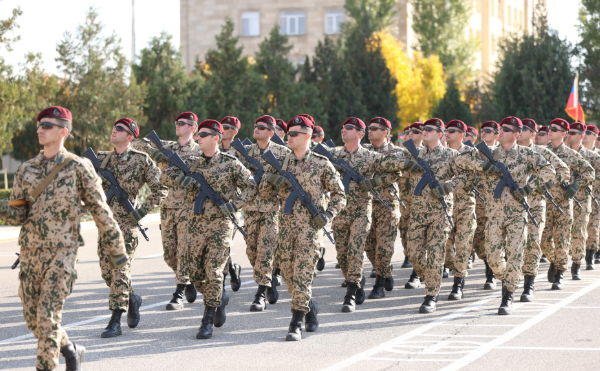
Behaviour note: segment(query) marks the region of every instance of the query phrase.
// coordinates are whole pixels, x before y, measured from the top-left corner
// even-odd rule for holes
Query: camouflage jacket
[[[228,149],[224,149],[223,147],[223,143],[221,142],[218,147],[221,152],[230,154],[231,155],[239,159],[243,162],[243,156],[234,148],[230,146]]]
[[[299,159],[291,152],[287,155],[288,161],[286,171],[294,175],[303,190],[308,194],[315,205],[321,212],[326,211],[331,212],[334,217],[346,206],[346,198],[339,174],[327,158],[308,150],[304,158]],[[265,181],[261,181],[259,187],[259,192],[264,197],[277,192],[280,205],[281,214],[283,214],[284,206],[291,193],[291,188],[281,188],[278,190],[271,184]],[[308,224],[312,216],[307,209],[299,200],[296,200],[293,205],[292,213],[296,219],[300,220],[302,225]],[[277,172],[272,166],[265,168],[265,174],[276,174]],[[325,196],[328,192],[330,196],[329,200]]]
[[[400,189],[398,183],[402,174],[401,172],[394,172],[381,174],[382,182],[382,186],[376,187],[375,189],[383,200],[390,205],[399,206],[398,198],[392,193],[392,188],[398,197],[400,197]],[[365,144],[364,147],[369,150],[380,154],[386,156],[393,153],[404,152],[403,155],[408,156],[405,149],[395,146],[391,143],[387,142],[380,147],[377,147],[372,144]]]
[[[561,179],[570,184],[570,183],[574,182],[575,178],[572,172],[577,172],[581,177],[581,185],[580,189],[584,188],[588,184],[592,185],[595,175],[594,170],[590,163],[583,158],[583,156],[576,151],[568,147],[563,143],[559,146],[555,148],[551,142],[547,145],[548,149],[566,163],[570,171],[570,175],[569,179]],[[560,182],[555,182],[550,191],[553,196],[559,195],[563,200],[564,191],[560,186]]]
[[[458,182],[456,188],[453,187],[454,205],[455,209],[476,207],[476,198],[474,193],[472,190],[481,183],[481,177],[477,172],[461,170],[459,175],[457,177]],[[457,151],[459,155],[466,152],[470,153],[473,148],[462,143]]]
[[[238,159],[231,155],[218,151],[214,156],[209,159],[205,158],[200,150],[196,156],[188,156],[184,161],[188,166],[192,172],[201,174],[209,184],[221,197],[226,202],[230,202],[239,210],[252,199],[256,196],[257,187],[250,171],[244,167]],[[216,205],[207,197],[203,205],[202,211],[200,214],[203,220],[213,221],[220,218],[225,218]],[[186,191],[184,203],[184,206],[193,210],[195,202],[200,190],[197,186],[193,186],[188,189],[181,188]],[[163,174],[163,178],[169,178],[171,182],[176,183],[181,172],[178,168],[171,167]]]
[[[292,151],[288,148],[269,141],[268,146],[264,149],[260,149],[257,144],[247,145],[245,147],[250,157],[258,159],[260,163],[265,171],[265,175],[267,172],[267,168],[272,167],[260,156],[267,151],[271,150],[277,159],[282,163],[284,160],[286,155]],[[247,204],[244,208],[245,211],[253,211],[266,212],[280,209],[275,195],[271,195],[264,197],[260,194],[257,194],[255,198]],[[240,161],[244,162],[245,158]]]
[[[588,149],[582,146],[576,151],[583,156],[582,157],[588,161],[595,171],[595,175],[593,181],[589,183],[589,186],[592,187],[597,183],[600,178],[600,155],[594,151]],[[582,201],[590,199],[591,201],[591,196],[587,192],[583,185],[579,190],[576,195],[577,200]],[[593,193],[593,187],[592,190]]]
[[[144,184],[148,184],[151,192],[142,205],[137,206],[142,208],[147,212],[151,211],[163,201],[167,195],[167,189],[160,185],[160,179],[161,173],[159,169],[156,165],[145,152],[138,151],[130,147],[119,156],[113,151],[99,151],[98,156],[99,161],[103,163],[108,155],[112,155],[105,168],[113,174],[119,185],[128,196],[131,203],[135,206],[139,192]],[[115,196],[108,202],[115,217],[122,229],[129,229],[136,228],[125,209]],[[107,184],[103,184],[103,189],[107,192],[109,188]]]
[[[101,181],[89,160],[77,157],[62,169],[39,196],[30,208],[26,206],[11,208],[5,220],[8,225],[22,225],[18,242],[19,246],[36,247],[76,247],[85,245],[80,234],[80,217],[89,210],[98,228],[99,237],[108,243],[109,252],[113,255],[119,255],[125,253],[123,236],[109,206],[107,205],[105,195],[101,187]],[[56,166],[64,161],[67,150],[63,149],[51,159],[44,158],[43,149],[37,156],[21,165],[15,175],[11,200],[25,200]]]
[[[174,179],[166,175],[166,169],[173,169],[180,171],[169,163],[165,161],[160,163],[159,167],[162,173],[160,180],[161,185],[168,187],[168,195],[164,201],[163,200],[162,208],[184,208],[190,206],[186,204],[185,198],[187,191],[176,182],[176,176]],[[191,158],[197,159],[199,155],[200,151],[198,144],[192,139],[182,147],[178,142],[167,142],[165,148],[177,153],[187,164],[187,160]]]
[[[570,175],[569,168],[565,162],[563,161],[545,146],[540,146],[532,143],[529,147],[537,153],[544,157],[552,166],[556,173],[556,177],[553,183],[559,182],[559,183],[563,180],[568,180]],[[534,198],[538,198],[543,196],[539,191],[539,189],[535,188],[533,182],[529,181],[530,185],[535,190],[531,196]],[[554,197],[555,196],[553,193],[549,193]]]

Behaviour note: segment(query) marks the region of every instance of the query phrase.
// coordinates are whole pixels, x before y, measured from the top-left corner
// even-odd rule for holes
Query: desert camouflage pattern
[[[598,247],[600,236],[600,208],[593,203],[592,206],[592,212],[590,216],[587,233],[588,233],[588,238],[586,244],[586,249],[594,252],[598,251]],[[594,196],[598,197],[600,190],[600,181],[598,178],[599,173],[597,169],[596,174],[596,179],[594,182],[592,189]],[[594,147],[594,152],[600,156],[600,150]]]

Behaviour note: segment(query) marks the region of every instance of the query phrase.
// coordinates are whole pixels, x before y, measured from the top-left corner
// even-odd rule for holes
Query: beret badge
[[[215,123],[213,123],[212,126],[213,128],[218,130],[219,126],[219,124]]]
[[[302,119],[298,117],[297,116],[294,120],[294,123],[298,123],[296,124],[302,123]]]
[[[58,109],[54,109],[53,113],[55,116],[59,116],[60,115],[60,111]]]
[[[353,118],[351,122],[353,123],[357,123],[357,119],[355,118]]]
[[[512,124],[516,124],[517,122],[515,118],[512,118],[511,121]]]

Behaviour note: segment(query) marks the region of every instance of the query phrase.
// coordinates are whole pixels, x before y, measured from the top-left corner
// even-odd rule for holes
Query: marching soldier
[[[552,290],[561,290],[563,286],[563,274],[567,269],[569,249],[571,244],[571,237],[574,213],[572,200],[581,187],[585,187],[594,180],[594,169],[578,152],[566,146],[563,141],[570,129],[569,123],[562,119],[553,119],[550,124],[548,134],[550,141],[547,147],[569,166],[570,174],[569,180],[563,180],[552,187],[550,191],[556,198],[563,211],[564,215],[554,208],[547,208],[546,226],[543,232],[541,248],[544,253],[551,263],[548,272],[548,281],[552,283]],[[576,177],[573,172],[577,172],[580,176]]]
[[[586,270],[595,270],[594,261],[594,255],[597,253],[600,234],[600,207],[592,205],[592,213],[591,213],[587,231],[588,235],[586,246]],[[596,154],[600,154],[600,149],[595,147],[595,143],[597,140],[599,132],[598,128],[594,125],[587,125],[583,144],[587,149],[596,153]],[[595,194],[598,194],[598,189],[600,189],[600,181],[596,180],[592,188]],[[598,178],[598,171],[596,174],[596,178]]]
[[[184,260],[188,269],[190,280],[203,295],[205,308],[201,326],[196,336],[197,339],[208,339],[212,337],[213,325],[220,327],[225,323],[226,317],[225,308],[228,303],[229,298],[224,289],[224,270],[229,256],[234,225],[230,218],[253,198],[258,190],[252,175],[235,156],[220,151],[218,147],[224,131],[219,121],[213,120],[205,120],[198,125],[198,135],[199,155],[188,157],[185,161],[192,173],[200,173],[209,185],[227,203],[218,206],[208,198],[204,201],[201,212],[195,213],[194,206],[200,191],[200,183],[191,176],[187,176],[175,168],[169,168],[164,176],[176,182],[186,189],[185,202],[188,221],[187,241]]]
[[[282,165],[282,170],[291,173],[321,213],[313,217],[298,199],[294,204],[291,214],[281,213],[280,218],[279,245],[276,252],[282,273],[292,298],[291,303],[292,318],[286,338],[289,342],[301,340],[302,322],[306,316],[306,332],[315,332],[319,325],[318,317],[319,306],[311,297],[311,289],[315,266],[319,258],[320,243],[322,228],[346,206],[346,199],[339,175],[329,161],[324,157],[314,153],[309,148],[314,125],[307,117],[297,116],[288,123],[289,147],[293,152],[286,155]],[[264,170],[269,172],[259,186],[260,193],[266,197],[278,189],[278,197],[282,210],[292,191],[290,181],[278,174],[272,166]],[[324,193],[329,193],[331,199],[325,206]]]
[[[538,273],[542,252],[540,243],[546,222],[547,208],[555,208],[553,204],[548,202],[543,194],[544,188],[533,190],[528,197],[531,212],[535,217],[539,226],[537,227],[532,223],[528,223],[528,231],[525,248],[524,248],[522,272],[524,276],[524,290],[520,298],[520,302],[533,302],[535,289],[534,282]],[[522,146],[530,148],[542,156],[552,165],[556,172],[556,179],[552,181],[554,183],[569,179],[569,169],[567,165],[544,145],[538,145],[534,144],[538,130],[537,124],[533,119],[522,119],[523,127],[522,132],[518,139],[518,144]],[[551,188],[551,184],[547,184],[546,189]]]
[[[322,127],[320,126],[315,126],[314,129],[311,139],[312,141],[311,146],[314,146],[319,143],[322,143],[324,139],[324,131]]]
[[[64,356],[67,370],[80,370],[85,354],[85,347],[70,342],[67,334],[60,324],[65,300],[72,291],[77,275],[75,267],[78,248],[84,244],[79,232],[80,218],[88,210],[92,215],[109,254],[109,260],[117,270],[127,264],[128,259],[122,234],[102,191],[101,182],[89,160],[77,156],[65,150],[64,143],[72,130],[72,114],[67,108],[55,106],[43,110],[37,115],[39,144],[45,148],[37,156],[21,165],[15,174],[11,202],[18,200],[21,206],[11,207],[8,200],[0,200],[0,217],[9,225],[22,225],[19,238],[20,251],[19,296],[22,302],[24,319],[27,326],[38,340],[36,370],[55,370],[59,365],[59,353]]]
[[[521,120],[515,117],[509,116],[501,121],[501,131],[498,138],[500,145],[491,151],[494,161],[504,165],[518,188],[511,190],[511,186],[504,186],[498,199],[493,194],[499,181],[510,182],[510,179],[498,178],[505,175],[491,160],[485,161],[479,159],[478,150],[473,150],[470,156],[465,155],[457,157],[457,165],[464,169],[477,171],[483,174],[484,188],[487,194],[488,219],[485,229],[486,236],[485,245],[487,262],[494,272],[495,276],[502,279],[502,302],[498,310],[498,315],[509,315],[512,310],[513,293],[517,288],[521,275],[521,267],[523,263],[523,249],[527,232],[527,215],[523,206],[523,202],[531,188],[526,186],[533,172],[536,176],[532,181],[535,189],[548,187],[548,182],[554,179],[556,173],[550,164],[541,156],[531,149],[517,144],[517,139],[521,132],[523,127]]]
[[[188,205],[185,200],[186,190],[175,182],[169,180],[165,175],[165,171],[169,165],[164,154],[157,149],[153,149],[151,156],[159,165],[161,172],[161,184],[168,187],[168,195],[161,205],[161,229],[164,257],[165,262],[175,273],[176,290],[171,300],[166,306],[166,310],[178,310],[183,309],[184,290],[187,302],[192,303],[196,300],[197,294],[196,290],[190,281],[183,261],[187,240]],[[191,112],[184,112],[177,116],[175,124],[178,141],[169,143],[164,146],[179,155],[184,161],[191,157],[197,157],[199,152],[198,144],[193,139],[193,135],[197,128],[198,122],[197,116]]]
[[[127,323],[130,328],[135,328],[139,322],[140,318],[139,308],[142,303],[142,298],[133,292],[131,277],[131,265],[136,253],[139,240],[139,234],[137,224],[146,214],[160,204],[167,195],[167,190],[160,185],[160,171],[156,165],[145,152],[137,151],[130,146],[131,142],[139,137],[139,127],[134,121],[128,118],[123,118],[115,122],[110,139],[115,148],[115,151],[102,151],[98,153],[98,159],[101,163],[101,168],[109,171],[113,174],[119,185],[128,196],[131,203],[135,205],[140,190],[144,184],[148,184],[151,192],[143,204],[134,213],[129,213],[115,196],[108,201],[114,216],[118,222],[124,237],[126,250],[129,257],[128,263],[119,269],[113,269],[110,259],[110,241],[108,244],[100,235],[98,241],[98,254],[102,277],[110,288],[109,305],[112,315],[106,329],[102,332],[101,337],[106,338],[116,337],[122,334],[120,324],[121,314],[127,311]],[[111,183],[103,178],[103,190],[108,191]]]

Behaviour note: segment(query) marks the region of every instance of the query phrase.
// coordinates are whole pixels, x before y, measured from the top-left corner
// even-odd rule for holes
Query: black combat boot
[[[222,327],[226,320],[226,306],[228,305],[229,301],[229,296],[225,289],[226,288],[223,288],[220,306],[216,309],[216,314],[214,318],[214,322],[213,323],[216,328]]]
[[[366,294],[364,288],[366,283],[366,279],[364,275],[363,276],[360,283],[360,288],[357,289],[355,300],[356,298],[356,304],[359,305],[363,304],[366,298]]]
[[[600,250],[599,250],[595,252],[594,257],[595,257],[594,259],[594,263],[596,264],[600,264]]]
[[[436,309],[437,300],[437,296],[433,296],[427,295],[424,300],[423,304],[421,305],[419,309],[419,313],[433,313]]]
[[[475,259],[475,253],[472,253],[469,258],[468,263],[467,269],[472,269],[473,267],[473,266]]]
[[[177,292],[173,293],[173,297],[171,301],[166,305],[166,310],[179,310],[184,308],[183,302],[184,292],[186,285],[184,284],[178,284],[176,288],[176,291]]]
[[[205,309],[200,328],[199,329],[196,335],[196,339],[210,339],[212,336],[213,329],[212,329],[215,318],[217,308],[213,307],[205,307]]]
[[[275,284],[277,286],[279,286],[283,284],[283,277],[282,279],[280,268],[274,268],[273,271],[272,276],[274,276],[276,277]]]
[[[535,277],[526,275],[524,277],[524,290],[520,298],[521,303],[522,302],[532,302],[534,298],[534,293],[535,289],[534,285]]]
[[[60,348],[60,352],[65,359],[66,371],[81,371],[82,369],[81,365],[84,361],[86,350],[82,345],[77,345],[69,342],[68,344]]]
[[[454,277],[454,282],[451,293],[450,294],[449,293],[448,300],[459,300],[463,298],[463,292],[465,281],[466,280],[462,277]]]
[[[553,284],[551,289],[554,290],[562,290],[564,285],[563,284],[562,279],[563,281],[563,277],[564,271],[558,270],[556,270],[556,275],[555,273]]]
[[[409,260],[407,256],[405,256],[403,264],[402,263],[401,268],[411,268],[413,267]]]
[[[135,328],[139,324],[140,318],[140,314],[139,309],[142,304],[142,298],[139,296],[134,294],[129,297],[129,303],[127,315],[127,323],[129,328]]]
[[[510,315],[512,310],[513,297],[513,293],[508,291],[508,289],[504,286],[504,282],[503,284],[502,291],[502,301],[500,306],[498,310],[498,314],[501,315]]]
[[[485,267],[486,281],[485,281],[483,289],[486,290],[494,290],[496,287],[495,276],[492,269],[491,268],[488,263],[484,259]]]
[[[384,284],[384,280],[382,276],[376,276],[376,280],[372,290],[368,297],[370,299],[380,299],[385,297]]]
[[[347,286],[347,282],[348,281],[344,280],[341,285],[341,287],[346,288]]]
[[[581,264],[579,263],[572,263],[571,269],[572,277],[573,280],[581,280],[581,270],[580,272]]]
[[[354,283],[348,283],[347,286],[347,291],[345,296],[344,299],[342,310],[342,312],[353,312],[355,311],[356,299],[356,293],[358,289],[358,285]]]
[[[540,259],[540,263],[548,263],[549,261],[545,255],[543,253]]]
[[[269,303],[273,305],[277,303],[279,296],[276,286],[275,282],[277,279],[275,275],[272,275],[271,287],[267,287],[267,298]]]
[[[341,267],[339,263],[336,263],[335,266],[336,269],[341,269]]]
[[[448,278],[449,276],[449,269],[445,266],[444,266],[443,270],[442,274],[443,272],[443,278]]]
[[[111,317],[107,326],[100,336],[103,338],[109,338],[116,337],[122,335],[120,324],[121,317],[124,311],[120,310],[113,310]]]
[[[193,284],[189,283],[191,284],[186,285],[185,290],[185,296],[188,303],[194,303],[197,297],[197,291]]]
[[[394,287],[394,281],[393,276],[389,276],[391,277],[384,278],[384,287],[386,291],[392,291]]]
[[[549,269],[547,275],[548,281],[549,283],[553,283],[557,271],[555,266],[554,263],[550,263]]]
[[[317,270],[319,271],[323,271],[325,264],[324,256],[325,256],[326,249],[327,248],[323,247],[321,249],[321,256],[318,261],[316,267]]]
[[[319,312],[320,308],[319,304],[312,299],[311,299],[309,303],[309,311],[305,317],[305,328],[307,332],[313,332],[317,331],[319,324],[318,318],[317,316]]]
[[[372,268],[372,270],[370,274],[370,278],[375,278],[377,277],[376,268]]]
[[[240,265],[233,263],[231,263],[229,269],[230,279],[230,283],[231,289],[235,292],[236,292],[240,289],[241,285],[241,269]]]
[[[592,250],[587,250],[586,253],[586,270],[595,270],[594,261],[594,251]]]
[[[266,298],[266,293],[267,287],[262,285],[259,285],[257,291],[255,295],[255,299],[252,304],[249,311],[253,312],[264,311],[266,308],[266,304],[265,300]]]
[[[415,270],[413,269],[408,281],[405,285],[405,288],[408,289],[416,289],[420,287],[421,285],[421,281]]]
[[[303,311],[292,310],[292,319],[289,326],[288,332],[286,336],[286,341],[297,341],[301,340],[302,336],[302,323],[304,319],[305,315]]]

